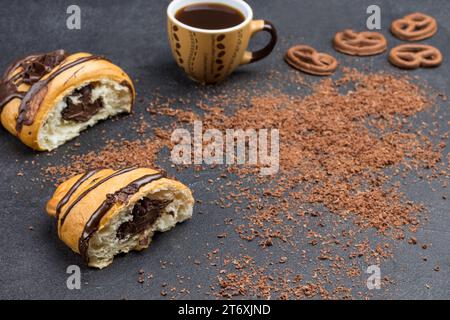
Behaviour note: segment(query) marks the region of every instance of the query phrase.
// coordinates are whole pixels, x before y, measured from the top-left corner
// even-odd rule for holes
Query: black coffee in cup
[[[215,3],[200,3],[187,6],[178,10],[175,15],[175,18],[182,23],[196,28],[214,30],[231,28],[240,24],[245,20],[245,15],[235,8],[226,5]]]

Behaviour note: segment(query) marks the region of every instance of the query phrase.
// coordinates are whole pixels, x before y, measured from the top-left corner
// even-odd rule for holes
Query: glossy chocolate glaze
[[[103,202],[91,216],[85,226],[79,241],[79,251],[84,261],[88,262],[88,258],[87,253],[89,245],[89,241],[92,236],[98,229],[99,224],[101,220],[116,203],[124,203],[143,186],[164,177],[164,174],[160,173],[146,175],[132,182],[123,188],[113,194],[108,194],[106,198]]]
[[[70,213],[74,206],[78,203],[87,195],[93,190],[100,186],[102,184],[110,179],[129,172],[138,169],[135,167],[128,167],[130,168],[125,168],[118,171],[113,172],[112,174],[98,181],[78,196],[70,205],[65,211],[64,215],[61,217],[60,222],[60,227],[61,229],[63,225],[65,221],[65,220]]]
[[[24,125],[31,125],[42,101],[44,99],[48,84],[56,77],[62,73],[78,65],[91,60],[97,60],[104,59],[103,57],[90,55],[92,56],[83,57],[62,66],[49,75],[48,77],[33,84],[23,98],[19,107],[19,112],[16,125],[16,131],[19,133]]]
[[[2,78],[0,81],[0,112],[8,102],[15,98],[23,99],[27,93],[23,91],[19,91],[19,85],[26,84],[32,86],[44,76],[52,71],[53,69],[64,61],[68,55],[64,50],[57,50],[50,53],[31,55],[17,61],[9,65]],[[21,70],[14,75],[9,75],[18,69]]]
[[[57,222],[62,209],[62,208],[69,200],[70,198],[83,183],[98,172],[100,171],[98,170],[95,170],[88,172],[81,176],[77,181],[69,190],[64,196],[58,203],[56,209],[56,214]]]

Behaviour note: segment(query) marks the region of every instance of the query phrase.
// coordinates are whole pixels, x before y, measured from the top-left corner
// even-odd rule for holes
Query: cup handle
[[[271,38],[268,44],[263,48],[254,52],[246,51],[241,62],[241,65],[245,64],[249,64],[260,60],[265,58],[271,53],[275,46],[277,42],[278,37],[277,32],[274,26],[270,21],[264,20],[252,20],[250,26],[251,30],[250,31],[252,38],[257,32],[264,31],[270,34]]]

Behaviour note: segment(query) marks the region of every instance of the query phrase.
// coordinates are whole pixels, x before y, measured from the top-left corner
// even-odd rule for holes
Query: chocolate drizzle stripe
[[[164,174],[160,173],[146,175],[132,182],[112,195],[108,195],[107,197],[91,216],[86,224],[79,240],[79,251],[84,261],[88,262],[87,252],[90,238],[98,229],[101,220],[107,213],[119,200],[124,190],[133,189],[135,194],[143,186],[152,182],[160,179],[164,177]]]
[[[21,59],[17,60],[9,65],[3,75],[3,78],[7,80],[11,80],[13,77],[9,78],[11,79],[6,79],[9,74],[13,71],[17,69],[24,61],[29,60],[35,59],[41,56],[46,55],[44,54],[34,54]],[[21,73],[19,72],[15,77]]]
[[[78,203],[93,190],[95,189],[105,182],[113,178],[137,169],[137,167],[131,167],[123,169],[116,171],[110,175],[102,179],[86,190],[77,197],[70,205],[65,211],[65,214],[61,217],[60,222],[60,229],[61,229],[67,217],[75,205]]]
[[[49,53],[31,55],[21,59],[17,60],[9,65],[0,80],[0,112],[2,112],[4,107],[12,100],[16,98],[23,99],[27,92],[18,90],[20,85],[25,84],[31,86],[52,71],[66,59],[67,53],[63,50],[57,50]]]
[[[100,171],[101,170],[93,170],[81,176],[58,203],[56,209],[56,215],[57,221],[59,220],[59,216],[61,212],[63,206],[68,202],[70,198],[83,183],[89,179],[94,175]]]
[[[19,133],[24,125],[30,125],[33,123],[35,114],[37,113],[37,110],[34,110],[34,114],[29,118],[28,115],[29,105],[35,96],[44,88],[56,77],[62,73],[73,67],[88,61],[93,60],[106,60],[104,57],[91,55],[92,56],[83,57],[76,60],[63,65],[48,76],[48,77],[33,84],[23,98],[19,107],[19,111],[17,119],[16,128],[17,133]]]

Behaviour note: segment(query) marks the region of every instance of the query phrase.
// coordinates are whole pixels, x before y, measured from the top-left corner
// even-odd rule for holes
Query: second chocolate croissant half
[[[58,50],[51,53],[31,55],[12,63],[8,68],[0,81],[0,101],[1,123],[11,133],[19,137],[22,142],[36,150],[52,150],[79,135],[82,130],[94,125],[99,121],[120,113],[130,112],[133,104],[135,93],[132,81],[124,71],[103,57],[92,55],[88,53],[69,54],[62,50]]]
[[[163,232],[172,228],[178,223],[190,218],[192,214],[194,202],[190,189],[178,181],[166,178],[162,173],[151,169],[130,167],[119,170],[106,169],[93,171],[78,175],[62,183],[57,189],[47,205],[47,213],[57,218],[58,230],[59,237],[75,252],[80,253],[89,266],[103,268],[111,263],[115,255],[133,250],[141,250],[148,247],[155,232]]]

